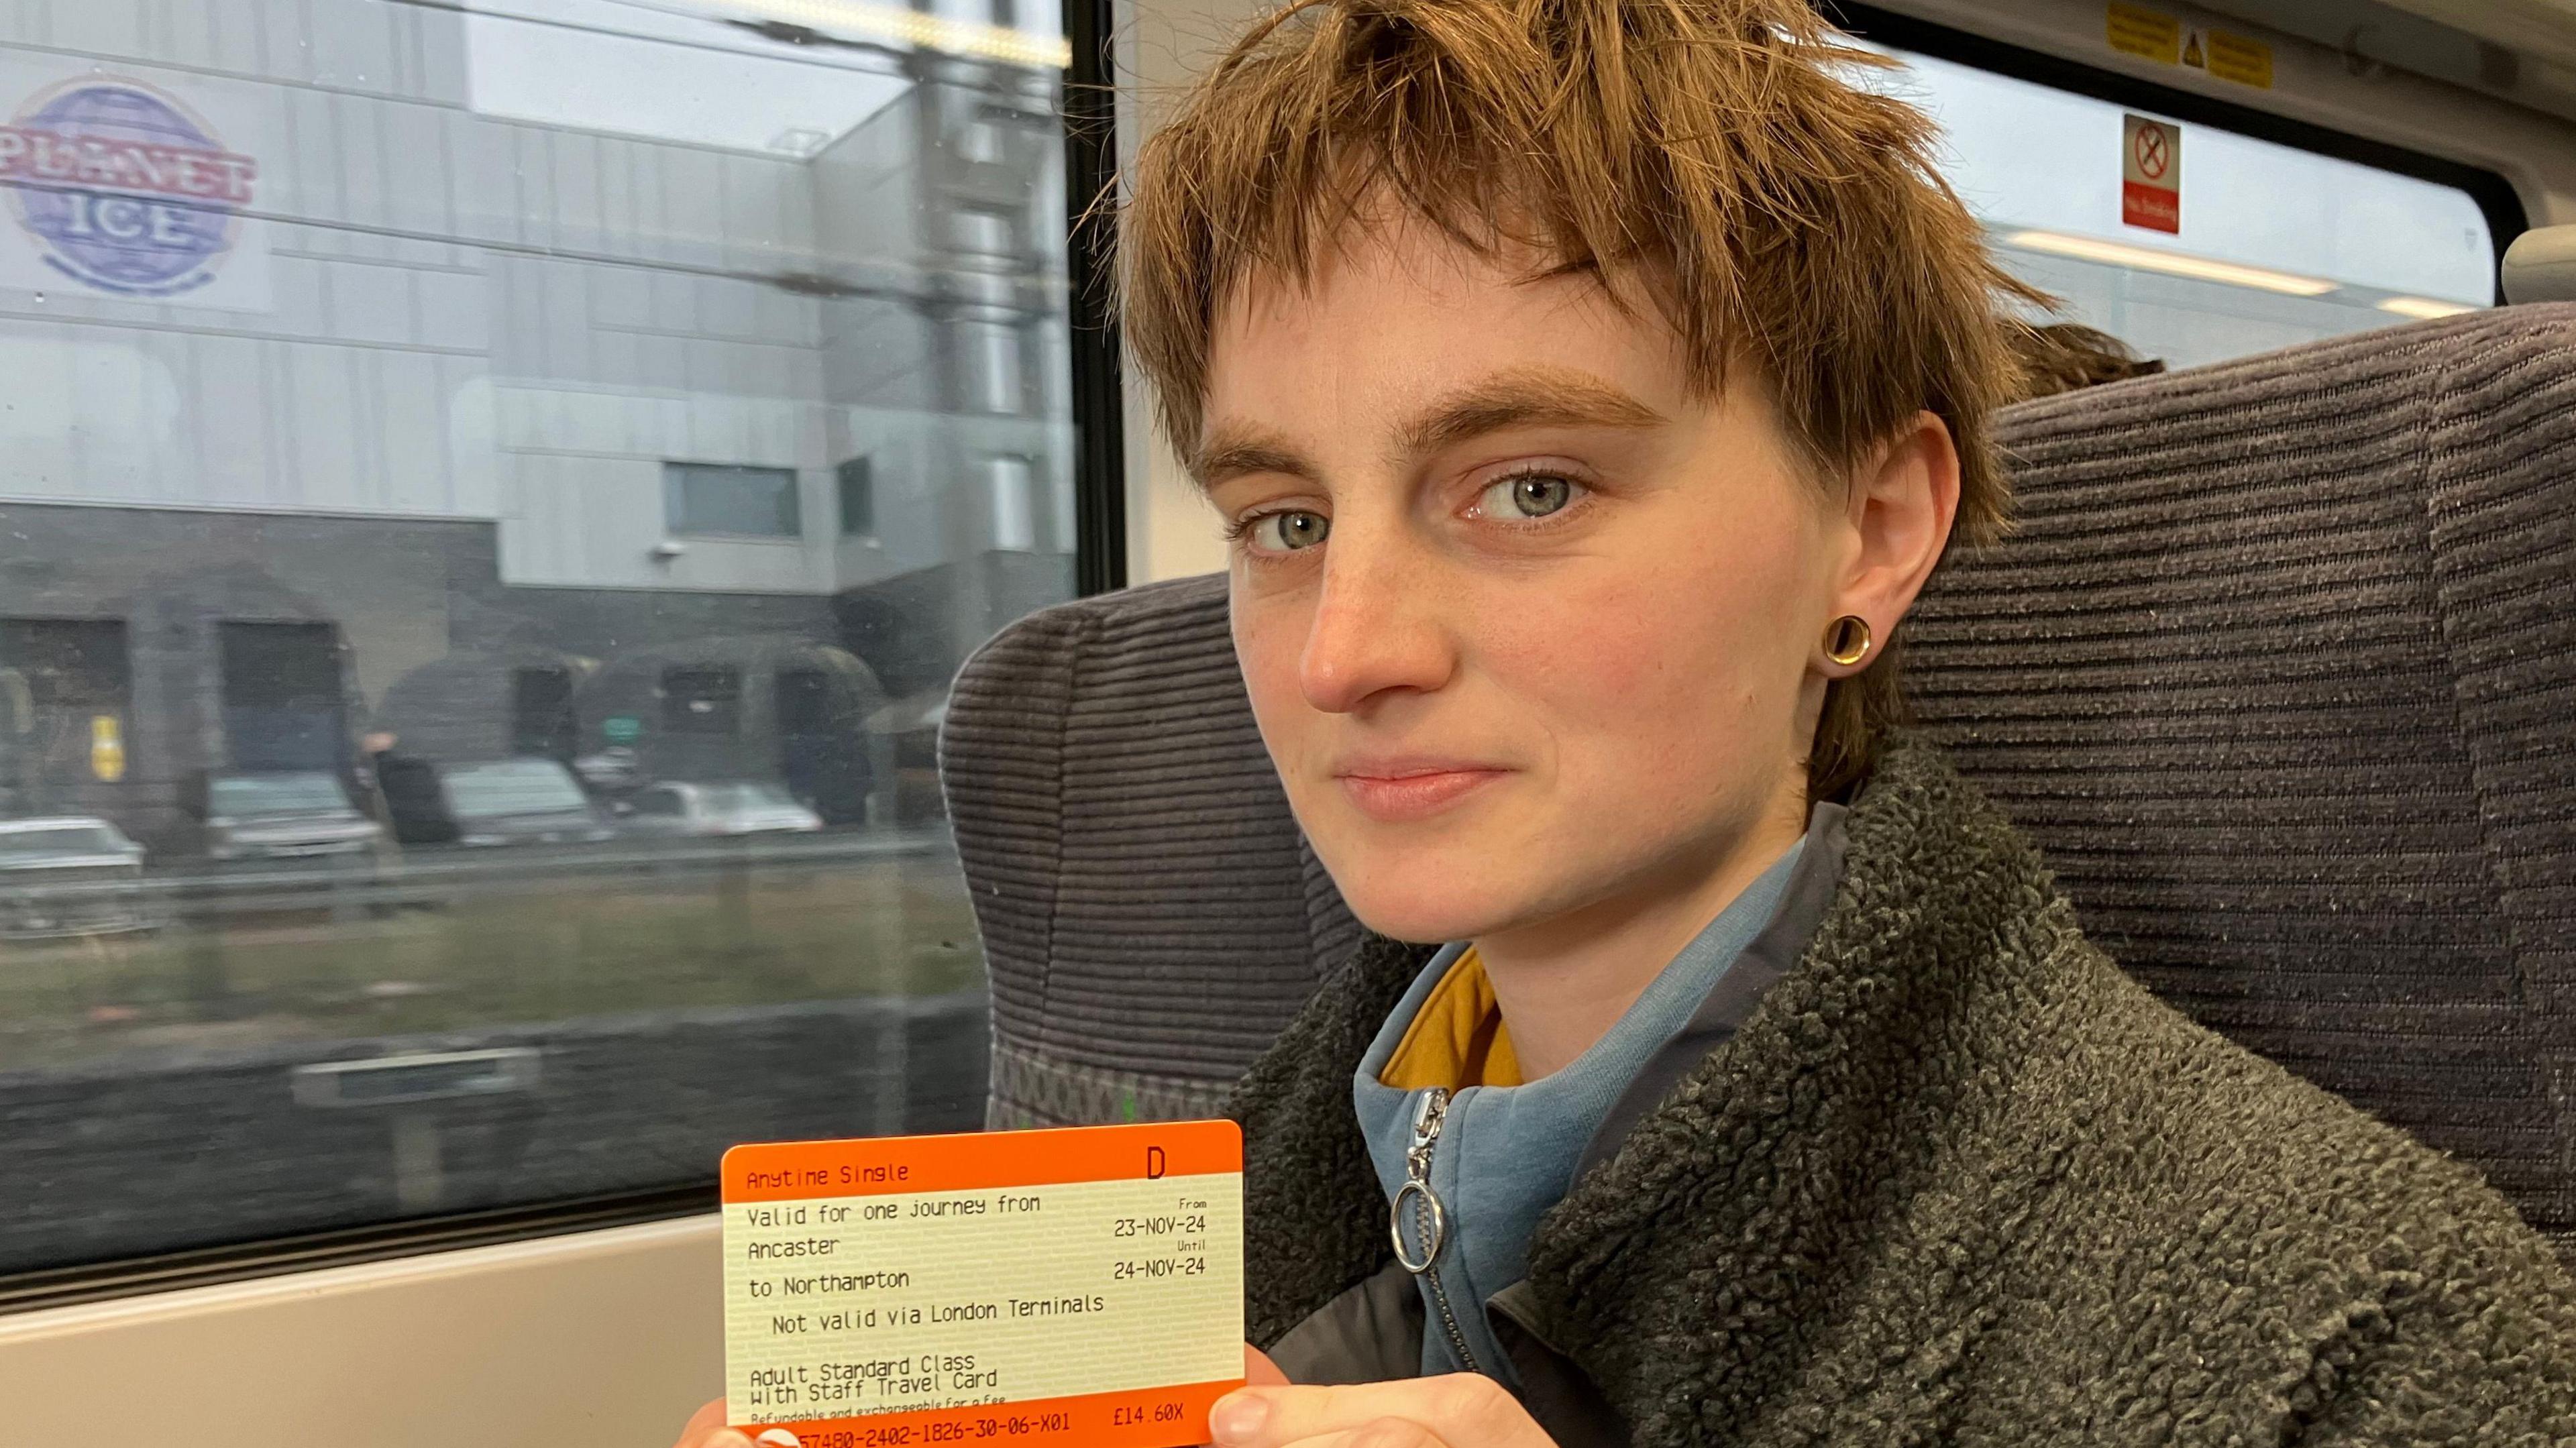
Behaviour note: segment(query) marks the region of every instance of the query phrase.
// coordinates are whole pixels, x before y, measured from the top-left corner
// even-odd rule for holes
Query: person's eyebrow
[[[1523,426],[1582,426],[1637,429],[1660,425],[1668,419],[1625,391],[1584,373],[1552,368],[1523,368],[1497,373],[1427,407],[1400,430],[1404,451],[1417,457],[1498,431]]]
[[[1321,470],[1278,435],[1230,424],[1219,424],[1189,460],[1187,469],[1202,491],[1208,491],[1233,478],[1258,474],[1280,474],[1314,482]]]
[[[1522,426],[1586,426],[1637,429],[1660,425],[1668,419],[1625,391],[1584,373],[1552,368],[1520,368],[1494,374],[1433,403],[1399,428],[1400,449],[1416,457],[1498,431]],[[1189,462],[1188,470],[1204,492],[1233,478],[1258,474],[1278,474],[1315,482],[1321,469],[1278,434],[1242,425],[1220,423],[1213,429]]]

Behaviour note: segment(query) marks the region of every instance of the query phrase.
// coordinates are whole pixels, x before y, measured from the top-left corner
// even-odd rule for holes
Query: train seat
[[[2576,1221],[2576,571],[2576,305],[2473,313],[2065,395],[2012,408],[2001,427],[2021,496],[2018,534],[1947,565],[1907,626],[1907,663],[1924,725],[2039,842],[2104,948],[2178,1008],[2481,1169],[2564,1248]],[[942,740],[942,772],[992,976],[994,1049],[990,1122],[1013,1127],[1207,1112],[1358,933],[1300,836],[1262,751],[1230,650],[1222,576],[1149,585],[1042,610],[1001,633],[962,669]]]
[[[1228,1087],[1361,935],[1330,880],[1304,844],[1261,743],[1232,653],[1222,574],[1137,587],[1043,609],[1002,630],[961,668],[941,730],[940,770],[989,970],[994,1024],[988,1121],[1001,1127],[1212,1115]]]
[[[2503,257],[2500,279],[2506,296],[2512,303],[2576,302],[2576,224],[2531,229],[2515,239]]]

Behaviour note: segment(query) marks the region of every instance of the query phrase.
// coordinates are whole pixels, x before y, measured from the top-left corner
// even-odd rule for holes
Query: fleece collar
[[[1596,1384],[1640,1445],[1860,1442],[2209,1444],[2290,1441],[2351,1366],[2389,1351],[2401,1320],[2431,1321],[2464,1291],[2507,1305],[2493,1321],[2562,1352],[2576,1342],[2567,1278],[2506,1206],[2471,1175],[2164,1008],[2087,944],[2033,849],[1927,745],[1899,740],[1851,805],[1842,880],[1803,957],[1540,1221],[1527,1260],[1539,1328]],[[1267,1344],[1390,1260],[1385,1207],[1348,1094],[1361,1053],[1431,952],[1372,936],[1242,1082],[1229,1108],[1247,1131],[1247,1331]],[[2482,1411],[2571,1425],[2576,1408],[2493,1376],[2500,1346],[2446,1356],[2425,1402],[2477,1392]]]

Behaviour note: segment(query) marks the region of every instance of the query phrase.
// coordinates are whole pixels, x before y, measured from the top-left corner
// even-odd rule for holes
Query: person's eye
[[[1248,538],[1255,552],[1282,553],[1306,549],[1324,541],[1329,532],[1329,519],[1319,513],[1303,510],[1285,510],[1255,515],[1240,522],[1230,532],[1236,538]]]
[[[1496,481],[1483,490],[1478,499],[1477,510],[1480,515],[1491,518],[1533,520],[1559,512],[1574,501],[1583,485],[1562,475],[1535,472],[1516,474]]]

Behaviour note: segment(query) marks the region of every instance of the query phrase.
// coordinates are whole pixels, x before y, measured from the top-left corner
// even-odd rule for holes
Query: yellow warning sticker
[[[2106,9],[2106,39],[2113,50],[2165,65],[2194,68],[2223,81],[2268,90],[2274,85],[2273,50],[2266,42],[2218,29],[2186,24],[2177,15],[2117,0],[2110,0]]]
[[[2269,44],[2213,28],[2208,33],[2207,70],[2215,78],[2255,88],[2270,89],[2273,85],[2273,55]]]
[[[2114,50],[2168,65],[2180,63],[2184,28],[2179,18],[2173,15],[2115,0],[2107,6],[2107,40]]]

